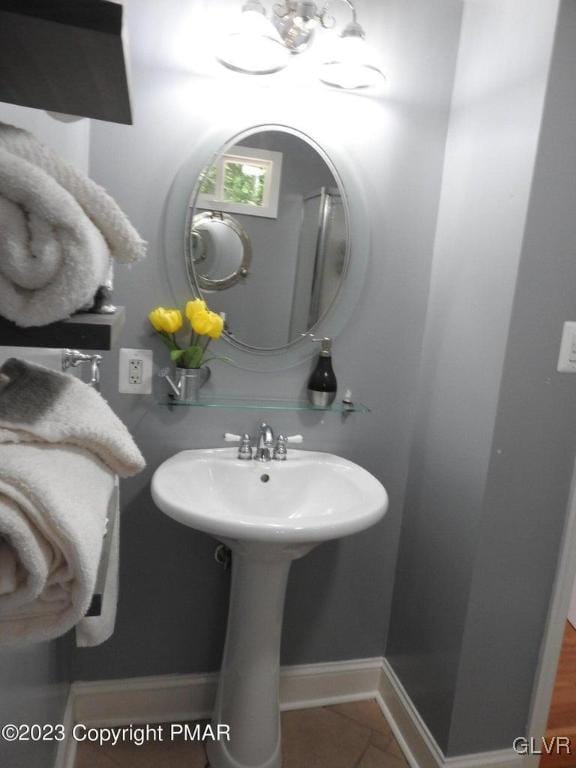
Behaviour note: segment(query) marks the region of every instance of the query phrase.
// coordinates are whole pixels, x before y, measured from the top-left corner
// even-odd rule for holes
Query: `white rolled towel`
[[[15,126],[0,122],[0,147],[14,155],[33,164],[50,176],[75,199],[86,215],[100,231],[108,244],[112,256],[117,262],[126,263],[137,261],[145,257],[147,244],[140,236],[127,217],[115,201],[104,189],[61,158],[52,150],[40,142],[30,133]]]
[[[139,260],[146,255],[146,245],[114,200],[100,187],[35,139],[29,132],[0,122],[0,314],[23,327],[45,325],[62,319],[92,303],[99,286],[105,283],[109,268],[111,255],[117,261],[126,263]]]
[[[101,233],[87,217],[75,199],[52,178],[32,164],[0,148],[0,314],[23,327],[43,325],[65,318],[92,300],[98,288],[105,280],[109,265],[109,250]]]

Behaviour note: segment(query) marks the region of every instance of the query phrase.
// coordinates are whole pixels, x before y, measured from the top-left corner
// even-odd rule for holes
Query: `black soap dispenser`
[[[307,390],[310,403],[315,406],[320,407],[327,407],[332,404],[336,396],[337,388],[337,381],[332,364],[332,339],[328,337],[320,339],[312,339],[321,344],[321,350],[316,364],[308,381]]]

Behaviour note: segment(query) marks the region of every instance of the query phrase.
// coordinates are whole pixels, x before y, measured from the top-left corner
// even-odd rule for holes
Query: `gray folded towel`
[[[74,377],[11,358],[0,369],[0,645],[47,640],[62,634],[83,619],[91,600],[99,565],[107,514],[117,475],[131,476],[144,468],[144,460],[126,428],[96,391]]]
[[[75,445],[97,456],[114,472],[123,477],[135,474],[143,469],[145,462],[126,427],[114,413],[100,394],[77,378],[11,357],[0,369],[0,443],[24,443],[31,442]]]

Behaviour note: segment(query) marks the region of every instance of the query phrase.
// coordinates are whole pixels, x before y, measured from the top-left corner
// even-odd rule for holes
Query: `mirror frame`
[[[190,298],[191,287],[186,268],[186,251],[189,234],[188,225],[191,221],[194,209],[190,207],[190,200],[196,200],[202,170],[227,148],[261,131],[276,131],[285,132],[302,139],[316,150],[329,167],[342,190],[349,236],[346,273],[336,297],[323,317],[310,331],[319,336],[329,336],[335,340],[349,322],[360,297],[366,274],[371,248],[371,235],[364,189],[358,177],[354,160],[339,144],[321,137],[317,141],[301,128],[275,123],[262,123],[251,126],[231,135],[225,127],[213,130],[193,147],[174,179],[167,201],[164,236],[166,272],[175,303],[181,305]],[[308,336],[293,341],[279,349],[260,349],[249,346],[230,337],[222,337],[233,350],[230,354],[238,368],[256,371],[277,371],[297,365],[317,353],[317,347]]]

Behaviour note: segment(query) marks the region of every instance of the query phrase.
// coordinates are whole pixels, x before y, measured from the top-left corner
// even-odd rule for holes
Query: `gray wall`
[[[314,120],[312,136],[322,142],[322,133],[338,131],[368,191],[374,245],[364,293],[351,322],[335,343],[335,367],[342,387],[351,387],[356,397],[374,407],[371,417],[277,413],[270,421],[279,430],[304,433],[307,448],[337,452],[361,463],[383,480],[392,498],[390,512],[377,529],[322,547],[294,565],[288,596],[283,649],[283,663],[380,656],[387,627],[408,455],[450,98],[462,7],[457,0],[433,4],[423,0],[359,3],[359,13],[373,43],[382,50],[390,78],[386,103],[378,104],[364,97],[303,89],[295,99],[292,93],[232,79],[233,87],[223,100],[226,77],[218,81],[196,77],[168,65],[177,59],[176,31],[195,31],[188,23],[195,11],[212,12],[208,3],[145,0],[128,7],[133,59],[134,126],[93,125],[91,166],[94,177],[115,196],[150,243],[148,262],[117,273],[116,300],[129,308],[123,346],[154,347],[158,364],[166,365],[165,349],[149,334],[145,313],[153,305],[172,302],[163,259],[163,209],[167,193],[181,163],[214,121],[226,121],[229,109],[245,117],[245,125],[295,118],[300,126]],[[227,606],[228,578],[212,561],[213,540],[166,518],[153,506],[149,491],[150,475],[162,460],[184,448],[220,445],[222,432],[251,430],[263,414],[219,410],[179,409],[174,414],[156,404],[156,399],[117,395],[116,358],[106,360],[104,390],[146,453],[148,472],[123,485],[123,543],[121,597],[116,634],[99,649],[78,651],[75,660],[75,677],[88,679],[217,669],[220,661]],[[214,386],[230,390],[231,378],[239,395],[299,395],[310,371],[309,363],[279,373],[257,374],[214,365]],[[236,3],[219,3],[218,12],[237,7]],[[181,48],[194,53],[194,44]]]
[[[0,651],[0,724],[61,723],[69,687],[71,650],[71,638],[55,642],[30,646],[21,650]],[[45,768],[53,763],[57,746],[56,742],[8,742],[1,740],[0,745],[0,764],[8,768]]]
[[[558,2],[508,0],[496,3],[469,3],[465,12],[448,140],[423,357],[417,424],[414,437],[387,652],[388,658],[442,749],[449,755],[511,747],[513,738],[525,732],[532,684],[550,593],[574,456],[573,412],[576,395],[573,382],[554,373],[563,319],[569,319],[576,298],[575,211],[576,143],[572,135],[575,104],[570,79],[575,64],[557,49],[541,137],[540,133]],[[566,3],[567,36],[574,35],[574,3]]]
[[[509,744],[513,734],[520,733],[526,722],[532,688],[559,555],[576,449],[576,379],[555,372],[563,322],[576,316],[576,115],[574,76],[576,69],[576,2],[562,1],[555,48],[519,270],[496,419],[482,519],[478,531],[478,539],[451,731],[450,750],[454,753]],[[480,715],[484,726],[479,733],[477,726]]]
[[[0,650],[0,723],[61,723],[70,679],[71,637],[55,642],[30,646],[16,651]],[[32,131],[42,141],[48,144],[68,160],[83,170],[88,168],[89,121],[66,125],[55,121],[42,112],[4,104],[0,104],[0,121],[14,124]],[[0,765],[12,768],[44,768],[52,762],[56,745],[47,742],[11,743],[0,740]]]

